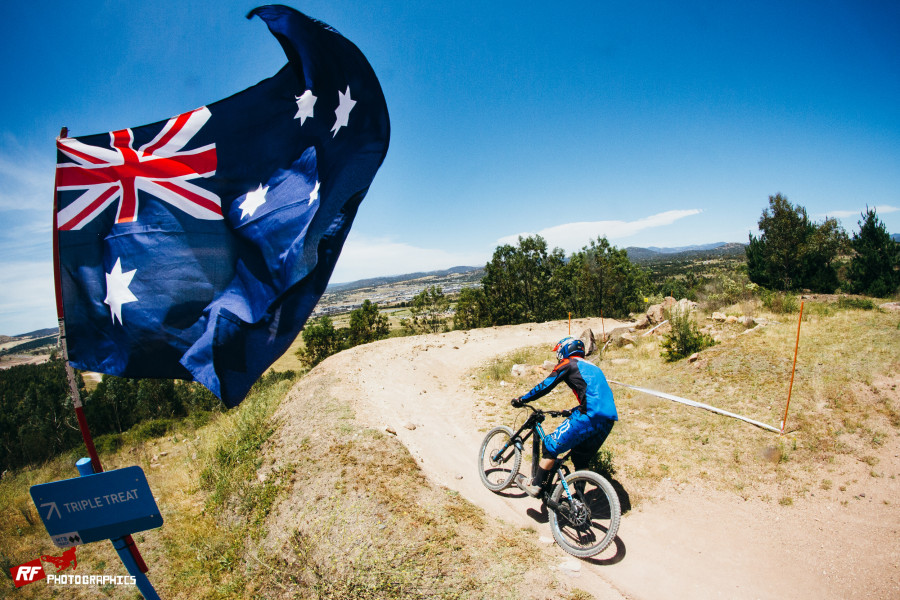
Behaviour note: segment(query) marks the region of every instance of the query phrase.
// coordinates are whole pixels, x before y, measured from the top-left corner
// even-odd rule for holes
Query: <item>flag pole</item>
[[[64,309],[61,286],[61,277],[58,226],[58,214],[57,171],[55,177],[54,187],[52,240],[53,248],[54,278],[56,301],[59,329],[59,346],[64,363],[77,422],[95,474],[104,471],[92,437],[85,415],[74,371],[69,362],[68,356]],[[148,568],[133,540],[132,536],[128,535],[123,539],[142,574],[148,572]],[[68,136],[68,131],[66,127],[62,127],[57,141]]]

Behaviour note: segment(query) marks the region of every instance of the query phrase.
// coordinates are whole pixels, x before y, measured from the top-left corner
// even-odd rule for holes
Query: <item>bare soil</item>
[[[520,347],[551,345],[568,331],[565,322],[491,328],[385,340],[346,351],[325,361],[315,370],[335,378],[363,424],[397,436],[432,481],[457,492],[495,518],[512,525],[541,544],[560,576],[599,599],[717,598],[754,599],[900,598],[900,437],[891,434],[875,453],[880,477],[871,476],[871,465],[847,456],[837,457],[835,485],[846,482],[841,491],[824,487],[786,504],[727,492],[706,481],[684,483],[661,478],[650,494],[635,495],[634,507],[624,515],[615,546],[591,560],[575,561],[555,545],[539,503],[512,489],[498,495],[483,488],[476,470],[477,454],[485,430],[504,423],[485,413],[484,402],[472,401],[479,393],[473,373],[491,359]],[[574,334],[588,327],[609,332],[621,323],[587,318],[571,324]],[[503,404],[541,379],[536,373],[510,387],[508,396],[494,399]],[[775,479],[758,485],[771,487],[770,498],[781,497]],[[629,506],[629,481],[622,479],[620,494]],[[629,419],[629,405],[619,403],[620,419]],[[282,406],[282,412],[302,414],[302,407]]]

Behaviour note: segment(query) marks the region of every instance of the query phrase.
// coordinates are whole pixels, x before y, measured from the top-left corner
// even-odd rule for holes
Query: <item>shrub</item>
[[[762,300],[764,307],[776,314],[789,314],[799,312],[799,302],[797,296],[780,292],[776,292],[767,290],[762,290]]]
[[[616,472],[616,468],[613,461],[613,454],[610,449],[601,447],[595,457],[591,459],[588,465],[588,469],[597,473],[608,479],[612,479],[612,477]]]
[[[848,297],[841,297],[837,303],[838,308],[845,309],[872,310],[876,307],[874,303],[870,298]]]
[[[700,331],[693,318],[693,312],[689,310],[683,311],[676,310],[666,313],[672,330],[664,338],[662,343],[663,351],[661,355],[669,362],[674,362],[716,344],[712,337]]]

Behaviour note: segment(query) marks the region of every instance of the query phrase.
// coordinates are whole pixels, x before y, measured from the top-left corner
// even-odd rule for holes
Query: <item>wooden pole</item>
[[[802,319],[804,303],[801,300],[800,313],[798,321],[797,335],[796,337],[795,352],[787,400],[784,414],[781,425],[781,435],[784,435],[788,410],[790,402],[796,366],[799,345],[800,333],[800,328],[802,323]]]
[[[68,356],[64,309],[61,285],[61,276],[58,227],[58,205],[57,182],[54,181],[52,242],[53,246],[54,280],[59,329],[61,354],[64,361],[74,409],[79,428],[95,474],[104,471],[98,454],[86,419],[75,376],[74,370],[69,363]],[[145,574],[149,570],[133,540],[132,535],[122,538],[141,572]],[[63,127],[57,140],[58,146],[59,140],[68,136],[67,128]]]

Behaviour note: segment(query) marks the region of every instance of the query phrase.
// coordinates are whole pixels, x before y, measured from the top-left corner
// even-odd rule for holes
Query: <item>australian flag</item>
[[[355,45],[328,26],[285,6],[264,6],[247,15],[260,17],[283,47],[289,63],[273,77],[231,97],[154,124],[97,135],[60,138],[58,144],[56,230],[70,364],[76,368],[129,377],[192,379],[201,382],[231,407],[241,402],[254,382],[293,342],[325,289],[358,208],[386,154],[389,141],[389,118],[381,87],[369,63]]]

